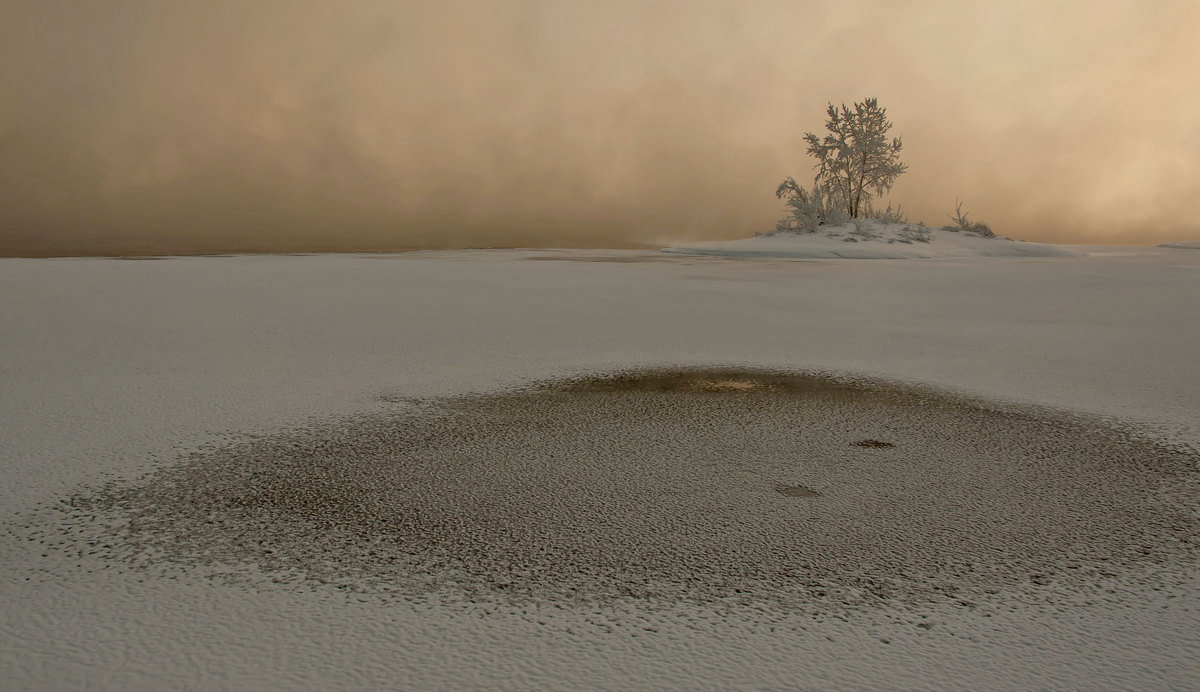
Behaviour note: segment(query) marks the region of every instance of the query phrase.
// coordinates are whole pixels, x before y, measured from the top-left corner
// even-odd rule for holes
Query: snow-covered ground
[[[810,259],[917,259],[980,257],[1066,257],[1076,253],[1070,247],[1025,242],[999,237],[986,237],[977,233],[902,223],[887,224],[875,219],[866,219],[840,226],[824,227],[815,232],[778,232],[732,241],[686,244],[665,249],[670,253],[735,257],[764,257]]]
[[[42,544],[44,509],[86,486],[173,466],[193,450],[284,430],[321,429],[417,398],[503,391],[537,380],[635,367],[729,364],[868,375],[1016,404],[1031,404],[1102,416],[1175,449],[1200,450],[1200,319],[1200,256],[1158,248],[1078,248],[1075,257],[947,258],[932,262],[738,259],[617,251],[475,251],[369,256],[263,256],[126,260],[0,260],[0,509],[6,519],[0,542],[0,672],[11,689],[214,687],[776,687],[1193,688],[1200,684],[1200,579],[1164,585],[1142,574],[1121,573],[1102,583],[1090,605],[1047,607],[1013,590],[969,607],[955,601],[829,613],[826,617],[764,616],[752,606],[682,604],[674,609],[644,609],[635,602],[583,607],[410,599],[380,601],[366,594],[259,581],[253,587],[213,577],[214,568],[157,572],[123,568],[100,556]]]

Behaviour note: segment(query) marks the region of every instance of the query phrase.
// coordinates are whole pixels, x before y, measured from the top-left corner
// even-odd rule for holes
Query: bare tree
[[[806,133],[805,140],[808,144],[808,153],[817,158],[819,166],[814,186],[826,200],[836,200],[851,218],[856,218],[869,207],[872,194],[882,195],[888,192],[896,180],[908,167],[898,160],[903,141],[899,137],[888,139],[887,133],[893,125],[886,117],[886,109],[880,107],[876,98],[868,98],[863,102],[855,102],[852,109],[843,104],[839,108],[830,103],[827,110],[829,118],[826,124],[827,134],[822,138],[812,133]]]

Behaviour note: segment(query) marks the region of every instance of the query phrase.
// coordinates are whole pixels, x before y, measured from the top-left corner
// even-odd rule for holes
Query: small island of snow
[[[663,252],[680,254],[740,257],[830,259],[925,259],[971,257],[1059,257],[1074,256],[1080,253],[1055,245],[1017,241],[949,227],[931,227],[908,223],[888,223],[875,219],[858,219],[853,222],[835,226],[822,226],[812,232],[781,231],[733,241],[699,243],[665,248]]]
[[[1189,241],[1173,242],[1161,244],[1157,247],[1177,249],[1193,249],[1200,250],[1200,240],[1196,240],[1194,241]]]

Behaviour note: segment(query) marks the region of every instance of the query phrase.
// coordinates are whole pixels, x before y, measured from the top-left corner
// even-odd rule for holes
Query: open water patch
[[[1004,407],[910,387],[827,376],[728,368],[641,371],[544,383],[517,391],[437,400],[305,431],[282,433],[192,454],[144,478],[82,491],[64,503],[61,525],[51,543],[142,569],[243,565],[251,582],[290,580],[383,595],[598,603],[615,599],[649,602],[768,602],[781,609],[828,610],[878,603],[973,599],[1010,588],[1088,591],[1110,576],[1168,572],[1196,558],[1196,458],[1094,420],[1048,411]]]

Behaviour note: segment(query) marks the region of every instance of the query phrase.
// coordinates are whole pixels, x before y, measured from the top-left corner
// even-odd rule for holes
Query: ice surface
[[[1200,390],[1200,321],[1191,318],[1200,299],[1200,259],[1168,249],[1130,248],[1071,258],[953,259],[929,263],[732,259],[634,252],[516,251],[357,256],[181,258],[150,262],[91,259],[0,261],[0,462],[5,533],[0,538],[0,671],[12,688],[56,688],[425,686],[904,687],[1196,687],[1200,675],[1196,587],[1163,587],[1150,575],[1115,576],[1089,605],[1057,609],[1000,595],[986,601],[846,612],[820,619],[773,619],[728,602],[647,612],[634,605],[599,608],[401,600],[384,604],[356,594],[283,581],[251,588],[219,577],[238,565],[157,573],[121,568],[95,555],[65,553],[29,540],[40,511],[88,485],[170,466],[201,445],[307,429],[400,406],[414,398],[500,391],[544,379],[637,366],[734,364],[868,374],[1011,402],[1044,405],[1105,416],[1169,447],[1200,448],[1196,392]]]

